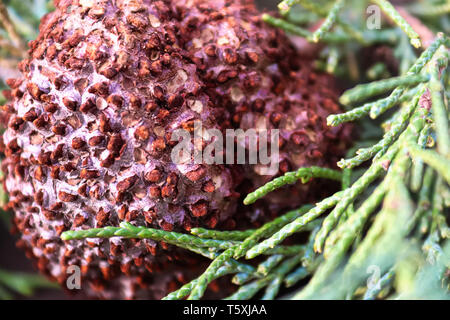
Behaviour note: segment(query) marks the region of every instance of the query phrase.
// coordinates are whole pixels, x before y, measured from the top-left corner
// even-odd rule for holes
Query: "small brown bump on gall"
[[[41,114],[40,116],[33,121],[33,124],[37,127],[35,128],[41,129],[45,127],[49,124],[48,119],[48,118],[45,114]]]
[[[215,191],[215,187],[213,182],[211,181],[207,181],[202,187],[202,189],[204,192],[211,193]]]
[[[50,165],[52,161],[51,160],[51,152],[45,152],[41,151],[38,156],[38,163],[42,165]]]
[[[124,146],[125,142],[122,138],[120,134],[115,134],[110,138],[108,143],[107,145],[107,149],[113,154],[117,156],[119,153],[122,147]]]
[[[109,220],[110,216],[110,212],[108,211],[106,211],[102,208],[101,207],[97,213],[96,217],[97,223],[97,228],[102,227],[104,227],[108,220]]]
[[[159,186],[150,186],[149,189],[149,193],[150,197],[155,198],[159,198],[161,195],[161,190]]]
[[[197,169],[186,173],[186,176],[190,181],[195,182],[199,180],[204,177],[206,173],[206,169],[203,167],[201,167]]]
[[[98,178],[100,175],[98,171],[97,170],[93,170],[85,169],[85,168],[80,171],[80,178],[85,179],[91,179]]]
[[[93,136],[95,137],[91,137],[88,142],[90,146],[97,146],[103,143],[105,140],[104,136]]]
[[[58,144],[55,149],[52,151],[51,156],[51,160],[54,162],[58,161],[63,155],[64,145],[62,144]]]
[[[81,105],[79,109],[81,112],[86,114],[89,113],[94,113],[96,109],[96,103],[94,99],[92,98],[90,98],[87,100],[82,104]]]
[[[111,94],[113,95],[108,96],[107,100],[106,100],[108,104],[111,104],[118,108],[121,108],[122,106],[124,101],[123,97],[120,96],[116,94]]]
[[[137,182],[138,178],[135,174],[134,176],[129,177],[119,182],[118,182],[116,187],[119,192],[122,192],[127,191]]]
[[[30,94],[33,98],[37,100],[41,100],[41,95],[45,93],[48,93],[48,90],[47,92],[41,89],[37,84],[31,82],[27,84],[27,89]]]
[[[65,107],[72,111],[76,111],[76,110],[78,107],[78,102],[75,100],[68,97],[63,97],[63,103]]]
[[[51,131],[57,135],[62,136],[66,135],[67,128],[65,124],[59,123],[61,124],[54,125],[51,130],[53,130]]]
[[[214,45],[210,45],[206,46],[204,50],[205,54],[209,56],[210,57],[215,57],[216,55],[216,46]]]
[[[42,166],[38,166],[35,171],[34,176],[34,178],[42,183],[45,182],[46,179],[45,170]]]
[[[105,133],[112,132],[112,127],[111,129],[110,123],[106,116],[103,114],[101,114],[100,117],[99,122],[99,126],[100,132]]]
[[[160,171],[156,169],[154,169],[146,173],[144,177],[146,181],[154,183],[158,182],[161,178],[162,176]]]
[[[38,115],[35,109],[33,108],[32,108],[24,114],[23,119],[24,121],[31,122],[37,119]]]
[[[24,122],[23,118],[18,117],[14,117],[16,118],[11,119],[9,123],[9,128],[13,129],[13,130],[17,131],[19,130],[21,126]]]
[[[206,215],[207,213],[207,205],[204,201],[200,201],[196,203],[190,206],[192,207],[190,208],[192,213],[195,217],[201,217]]]
[[[73,139],[72,140],[72,148],[76,150],[82,149],[86,144],[86,143],[83,138],[77,137]]]
[[[137,128],[135,132],[135,137],[141,140],[147,140],[149,137],[149,129],[145,126],[141,126]]]
[[[166,146],[163,138],[159,137],[152,142],[152,151],[154,151],[159,152],[164,150]]]
[[[59,191],[58,196],[59,199],[64,202],[75,202],[73,201],[77,200],[78,196],[64,191]]]
[[[58,109],[58,104],[54,103],[47,103],[45,104],[44,105],[44,110],[47,112],[51,113],[55,113]]]
[[[59,166],[53,166],[51,170],[51,171],[50,175],[52,179],[59,179],[59,176],[60,170]]]
[[[238,58],[238,56],[235,50],[231,48],[225,48],[223,51],[223,58],[226,64],[234,64],[237,62]]]

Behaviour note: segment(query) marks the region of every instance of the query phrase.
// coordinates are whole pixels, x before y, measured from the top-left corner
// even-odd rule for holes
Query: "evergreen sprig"
[[[372,82],[368,84],[364,84],[358,85],[351,89],[346,91],[340,98],[340,102],[344,105],[349,105],[374,96],[382,94],[399,86],[413,86],[423,82],[427,82],[431,79],[429,75],[414,74],[412,75],[408,75],[396,77],[391,78]]]
[[[372,0],[372,2],[378,5],[384,12],[388,16],[407,34],[410,39],[412,45],[417,48],[421,47],[421,43],[420,38],[418,34],[408,23],[400,14],[389,1],[385,0]]]
[[[286,185],[295,183],[297,180],[301,180],[302,183],[307,183],[310,179],[315,178],[324,178],[332,180],[341,181],[342,177],[342,173],[336,170],[314,166],[310,167],[304,167],[300,168],[293,172],[287,172],[282,176],[274,179],[246,196],[244,200],[244,204],[248,205],[255,202],[269,193]]]
[[[449,293],[444,284],[449,268],[450,254],[448,216],[450,193],[449,77],[448,66],[450,39],[438,31],[434,40],[415,60],[415,48],[422,50],[422,42],[416,29],[386,0],[359,1],[353,0],[284,0],[279,5],[281,18],[266,14],[262,15],[262,21],[313,42],[326,43],[322,56],[325,61],[316,61],[322,70],[354,80],[357,84],[339,97],[347,112],[328,116],[327,125],[336,126],[355,120],[363,137],[338,165],[339,170],[317,167],[300,168],[276,178],[246,196],[244,204],[248,205],[276,190],[294,183],[307,183],[313,178],[323,178],[341,182],[342,189],[315,204],[289,211],[256,229],[227,231],[193,228],[190,234],[147,228],[123,222],[117,227],[65,231],[61,237],[64,241],[116,237],[148,239],[164,242],[196,253],[210,259],[211,263],[204,273],[168,295],[165,299],[201,299],[212,281],[228,275],[239,288],[227,299],[251,299],[261,292],[263,300],[277,298],[283,286],[293,287],[303,280],[308,283],[293,294],[293,298],[320,298],[324,297],[374,299],[387,295],[392,298],[417,297],[425,279],[430,283],[436,280],[445,293]],[[21,20],[10,14],[31,11],[18,1],[8,1],[8,10],[0,0],[0,16],[5,33],[0,33],[0,57],[20,59],[24,52],[24,39],[31,37],[25,32],[39,20],[33,15]],[[392,71],[381,61],[361,72],[357,63],[350,63],[354,49],[374,45],[381,44],[394,47],[401,71],[398,76],[388,77]],[[431,22],[423,22],[434,31],[449,30],[445,14],[449,12],[447,3],[422,1],[405,9],[419,16],[432,17]],[[370,2],[378,5],[395,27],[368,31],[364,21],[350,14],[352,10],[364,9]],[[0,271],[0,297],[4,292],[3,287],[15,288],[29,294],[31,287],[23,286],[7,273]],[[382,276],[366,287],[369,266],[378,266]],[[284,243],[289,237],[301,232],[307,233],[306,243]],[[381,130],[362,132],[381,123]],[[30,278],[24,277],[31,284],[46,285]],[[305,19],[295,12],[295,7],[300,7]],[[265,259],[252,260],[264,253]],[[376,81],[368,83],[364,75]],[[310,32],[313,23],[319,27]]]
[[[343,8],[345,4],[345,0],[336,0],[326,17],[324,21],[321,25],[311,36],[311,40],[314,42],[319,42],[319,40],[323,38],[323,37],[331,28],[338,18],[339,11]]]

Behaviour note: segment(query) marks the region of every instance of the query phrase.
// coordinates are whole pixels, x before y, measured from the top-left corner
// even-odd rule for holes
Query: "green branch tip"
[[[342,9],[345,3],[345,0],[337,0],[334,4],[324,21],[321,25],[310,37],[312,41],[316,43],[320,41],[324,36],[332,27],[338,18],[339,11]]]
[[[413,158],[420,158],[424,162],[435,169],[445,179],[448,184],[450,184],[450,160],[441,155],[435,151],[431,150],[425,150],[420,148],[415,145],[411,144],[407,144],[407,149],[411,154]]]
[[[304,167],[300,168],[295,171],[285,173],[283,176],[274,179],[246,196],[244,200],[244,204],[247,205],[251,204],[255,202],[269,193],[286,185],[295,183],[300,179],[302,183],[306,183],[312,178],[324,178],[339,181],[341,181],[343,172],[327,168],[313,166],[311,167]]]
[[[61,239],[66,240],[76,240],[90,238],[109,238],[117,236],[128,238],[149,239],[157,241],[164,241],[170,244],[182,247],[194,251],[198,253],[198,249],[203,248],[227,249],[239,243],[235,241],[230,241],[210,239],[204,239],[190,235],[176,232],[170,232],[158,229],[139,227],[134,226],[127,222],[121,222],[119,227],[112,227],[96,228],[84,230],[78,230],[66,231],[61,235]]]
[[[389,90],[394,89],[399,86],[413,86],[423,82],[426,82],[430,80],[430,75],[413,74],[415,75],[407,75],[376,81],[366,84],[362,84],[358,85],[353,88],[346,91],[344,93],[339,100],[341,104],[347,105],[355,103],[369,98],[373,96],[379,95]]]
[[[384,13],[388,16],[407,34],[410,39],[411,44],[416,48],[420,48],[422,45],[418,34],[411,26],[398,12],[390,2],[386,0],[371,0],[381,8]]]

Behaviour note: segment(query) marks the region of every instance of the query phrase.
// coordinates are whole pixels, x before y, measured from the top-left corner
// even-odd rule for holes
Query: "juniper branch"
[[[431,204],[430,196],[432,188],[434,184],[435,177],[434,172],[432,168],[428,167],[425,172],[423,179],[422,185],[419,192],[418,199],[417,207],[411,219],[408,223],[408,233],[415,227],[417,223],[430,208]]]
[[[340,55],[339,51],[337,48],[333,47],[334,48],[330,48],[329,54],[327,59],[326,70],[328,73],[333,74],[334,74],[338,66]]]
[[[232,278],[231,282],[237,285],[242,285],[250,280],[254,279],[256,275],[254,274],[242,273],[238,273]]]
[[[377,62],[379,63],[376,63],[366,71],[366,75],[368,79],[373,80],[388,77],[389,73],[388,69],[385,63],[381,62]]]
[[[278,245],[285,239],[291,235],[295,233],[300,231],[303,227],[318,217],[329,208],[334,206],[341,200],[343,195],[343,191],[340,191],[316,204],[316,206],[303,215],[292,222],[286,225],[270,237],[257,245],[253,246],[250,250],[247,251],[246,258],[251,259]]]
[[[412,67],[408,70],[407,74],[411,75],[419,73],[428,62],[432,59],[434,55],[441,45],[447,42],[447,40],[443,34],[439,33],[436,38],[433,42],[421,55],[416,61]],[[371,108],[370,113],[370,117],[374,119],[392,107],[396,104],[399,96],[404,92],[405,88],[404,86],[400,86],[394,90],[384,103],[374,104]]]
[[[270,236],[275,232],[288,223],[289,223],[295,219],[299,219],[298,217],[307,212],[311,207],[310,205],[306,205],[296,210],[293,210],[283,215],[264,225],[260,228],[256,230],[253,234],[242,242],[236,249],[234,254],[234,258],[237,259],[243,256],[262,238]],[[272,249],[275,245],[271,247]]]
[[[201,238],[220,240],[225,240],[240,241],[244,240],[252,234],[256,230],[252,229],[248,229],[243,231],[221,231],[202,228],[192,228],[191,231],[192,234]]]
[[[325,218],[321,229],[317,234],[314,247],[316,252],[321,252],[322,250],[323,244],[328,234],[335,225],[344,211],[351,202],[355,200],[357,196],[363,192],[372,182],[379,178],[385,169],[386,163],[392,161],[398,151],[399,147],[399,144],[393,144],[388,150],[385,155],[375,162],[351,187],[343,191],[343,196],[329,215]]]
[[[264,276],[265,276],[277,265],[284,259],[284,256],[279,254],[275,254],[277,255],[273,255],[266,259],[265,261],[258,265],[257,270],[258,273]]]
[[[351,180],[352,170],[347,168],[343,169],[342,188],[343,191],[351,186]],[[353,204],[350,204],[347,209],[342,218],[340,219],[339,224],[340,224],[347,220],[348,216],[354,212]]]
[[[197,282],[193,288],[187,300],[196,300],[200,299],[203,295],[208,285],[214,278],[219,268],[227,261],[231,259],[235,251],[234,247],[228,249],[223,252],[214,260],[212,262],[208,267],[204,273],[197,279]]]
[[[307,277],[309,274],[308,270],[304,267],[302,266],[300,267],[299,267],[294,271],[286,276],[284,280],[285,286],[288,288],[293,286],[303,279]]]
[[[444,88],[439,76],[440,67],[445,68],[448,63],[448,54],[443,46],[440,47],[444,50],[438,50],[430,69],[431,79],[429,86],[432,103],[432,107],[434,122],[436,127],[436,131],[439,153],[450,159],[450,142],[448,121],[449,121],[448,111],[445,106],[442,95]],[[444,61],[441,67],[440,58]]]
[[[311,39],[312,33],[308,30],[298,26],[282,19],[276,18],[268,14],[262,14],[262,20],[271,25],[282,29],[289,33],[297,35],[307,39]],[[395,43],[397,37],[393,31],[394,30],[384,30],[375,33],[373,32],[364,32],[363,36],[367,43]],[[322,36],[322,41],[332,44],[339,44],[348,42],[354,38],[346,33],[332,32],[334,33],[327,33]]]
[[[23,273],[17,273],[4,270],[0,269],[0,285],[4,286],[9,289],[20,294],[26,296],[31,296],[36,289],[52,288],[54,289],[58,287],[58,285],[46,279],[42,275]]]
[[[398,103],[406,88],[402,86],[395,89],[388,97],[372,102],[367,103],[362,106],[341,114],[331,115],[327,117],[327,124],[331,126],[336,126],[342,123],[356,120],[361,118],[370,113],[371,118],[376,118],[383,113]],[[411,75],[419,73],[422,69],[432,58],[440,46],[447,41],[442,34],[438,34],[436,40],[425,50],[408,71],[407,75]]]
[[[268,285],[262,298],[260,299],[263,300],[273,300],[279,292],[281,286],[283,282],[283,277],[281,276],[276,276]]]
[[[386,273],[378,280],[376,284],[374,284],[369,288],[367,290],[363,298],[365,300],[374,300],[381,291],[383,289],[392,283],[393,280],[395,275],[394,269],[391,269]]]
[[[427,260],[431,263],[429,264],[434,264],[442,253],[442,249],[439,244],[440,238],[439,233],[438,218],[443,210],[443,200],[439,192],[434,192],[432,199],[431,223],[430,232],[427,238],[424,243],[422,248],[427,254]],[[441,176],[438,176],[436,182],[436,189],[438,189],[442,182]]]
[[[287,256],[295,255],[303,253],[305,250],[305,246],[303,245],[290,245],[288,246],[277,246],[274,248],[268,250],[263,253],[264,254],[272,255],[273,254],[279,254]]]
[[[385,0],[371,0],[376,4],[384,11],[386,15],[387,15],[406,33],[410,39],[412,45],[417,48],[421,47],[421,43],[419,35],[417,33],[398,12],[389,1]]]
[[[294,4],[299,4],[306,9],[318,14],[322,16],[327,16],[328,12],[327,8],[325,8],[319,5],[313,1],[307,0],[284,0],[278,4],[278,8],[279,8],[281,14],[285,14],[288,13]]]
[[[364,100],[373,96],[379,95],[388,91],[394,89],[399,86],[406,86],[404,87],[414,86],[420,83],[427,82],[429,81],[430,77],[429,75],[415,74],[407,75],[390,78],[372,82],[367,84],[362,84],[358,85],[353,88],[346,91],[344,93],[339,100],[342,104],[347,105],[355,103]]]
[[[317,234],[317,233],[320,229],[320,225],[319,225],[314,229],[313,229],[309,236],[307,245],[306,246],[305,251],[302,258],[302,266],[304,266],[308,271],[312,271],[314,267],[314,260],[316,256],[315,252],[314,251],[314,240]],[[320,219],[318,222],[322,220],[324,219]]]
[[[407,144],[407,150],[411,153],[412,157],[416,159],[420,159],[427,164],[435,169],[445,179],[447,183],[450,183],[450,161],[435,151],[431,150],[424,150],[420,148],[413,144]]]
[[[195,283],[185,287],[182,292],[190,291],[189,299],[196,300],[201,298],[209,283],[214,280],[219,268],[229,261],[235,253],[240,247],[235,246],[227,249],[215,258],[204,273],[200,277],[195,280]],[[251,239],[258,239],[258,231],[260,236],[267,232],[269,232],[280,223],[285,223],[302,212],[306,211],[308,207],[307,207],[292,211],[284,216],[278,218],[259,229],[254,232]],[[285,255],[298,254],[304,250],[304,246],[298,246],[282,247],[282,246],[275,248],[268,253],[272,254],[281,254]]]
[[[248,205],[255,202],[269,193],[286,185],[295,183],[297,180],[301,180],[302,183],[306,183],[312,178],[325,178],[338,181],[341,181],[342,177],[342,173],[336,170],[314,166],[310,167],[304,167],[292,172],[287,172],[282,176],[274,179],[246,196],[244,200],[244,204]]]
[[[344,167],[348,168],[352,168],[359,165],[365,161],[377,155],[377,159],[384,153],[383,150],[386,150],[398,137],[403,131],[406,127],[410,118],[417,106],[419,101],[425,90],[423,87],[415,96],[410,104],[403,108],[399,114],[391,125],[391,129],[382,137],[384,138],[374,145],[372,147],[358,150],[358,155],[350,159],[343,159],[338,162],[338,166],[342,168]]]
[[[422,2],[419,3],[415,5],[409,6],[407,9],[413,13],[414,15],[423,16],[439,16],[443,15],[448,14],[450,13],[450,3],[434,4],[427,4],[422,1]]]
[[[222,261],[222,266],[217,267],[217,272],[210,278],[208,280],[207,286],[211,281],[226,275],[228,274],[237,273],[242,275],[246,275],[253,278],[258,276],[254,267],[244,264],[240,263],[233,259],[226,259]],[[199,278],[197,278],[188,283],[184,285],[179,289],[167,295],[163,300],[178,300],[188,296],[199,283]],[[206,289],[206,287],[203,288]]]
[[[134,238],[151,239],[157,241],[163,241],[175,245],[201,247],[208,248],[227,249],[237,244],[236,242],[210,239],[202,239],[191,235],[174,232],[170,232],[162,230],[142,227],[136,227],[130,224],[131,223],[122,222],[119,227],[113,227],[95,228],[86,230],[66,231],[61,235],[61,239],[65,241],[70,240],[90,238],[109,238],[117,236],[128,238]]]
[[[276,18],[268,14],[263,14],[261,17],[263,21],[271,25],[282,29],[288,32],[305,38],[309,38],[312,34],[310,31],[301,27],[297,26],[282,19]]]
[[[408,216],[412,210],[410,203],[411,199],[408,191],[402,180],[406,174],[407,169],[411,162],[403,150],[396,160],[391,175],[389,192],[384,200],[383,208],[377,216],[375,220],[364,239],[350,258],[344,272],[348,272],[353,268],[362,265],[363,261],[370,255],[371,249],[382,235],[389,240],[390,234],[384,229],[388,228],[395,233],[395,237],[401,237],[407,234],[407,227],[404,221],[398,221],[400,216]],[[399,227],[395,230],[392,226],[392,223],[400,223]]]
[[[318,4],[313,1],[307,0],[286,0],[281,2],[278,6],[279,10],[282,15],[286,15],[294,4],[298,3],[306,9],[320,16],[325,17],[329,17],[330,9],[325,6],[325,7]],[[349,36],[354,39],[360,43],[365,45],[371,42],[368,40],[374,37],[369,37],[359,30],[355,28],[349,23],[345,20],[336,15],[336,21]],[[327,36],[326,33],[321,36]],[[311,34],[310,40],[313,36]]]
[[[263,288],[271,281],[273,277],[267,277],[255,281],[249,284],[240,287],[235,293],[228,297],[223,300],[246,300],[252,298],[257,292]]]
[[[356,237],[357,231],[361,229],[367,218],[367,214],[373,211],[379,204],[383,197],[384,191],[381,187],[368,198],[356,212],[348,221],[347,227],[336,244],[333,249],[329,251],[329,255],[323,264],[319,268],[307,286],[296,298],[307,298],[314,294],[324,283],[340,264],[347,250]],[[393,181],[406,170],[404,163],[408,161],[406,154],[396,155],[396,160],[394,168],[388,174],[384,182],[387,186]],[[374,240],[382,231],[386,219],[385,214],[378,218],[379,222],[377,226],[373,226],[369,231],[372,235],[369,242],[367,236],[363,241],[366,245],[365,249],[368,249],[369,244],[373,244]],[[361,244],[356,251],[360,253]],[[363,254],[358,254],[359,259]],[[365,255],[368,251],[363,251]]]
[[[263,295],[262,300],[271,300],[275,298],[279,291],[284,279],[285,275],[292,270],[295,266],[299,264],[301,260],[301,255],[298,255],[283,262],[275,271],[275,276],[266,289],[264,296]]]
[[[193,288],[197,285],[198,281],[198,279],[194,279],[194,280],[184,285],[180,288],[177,290],[170,293],[165,297],[161,300],[178,300],[182,299],[190,294]],[[218,270],[213,279],[217,279],[224,276],[228,274],[233,274],[231,273],[239,272],[237,267],[229,262],[228,262]]]
[[[339,11],[344,7],[345,1],[346,0],[336,0],[324,21],[321,25],[311,36],[311,40],[314,42],[319,42],[319,40],[323,38],[325,34],[329,31],[335,22],[338,17]]]
[[[251,298],[260,290],[276,279],[279,278],[273,285],[270,290],[267,294],[266,298],[272,297],[275,293],[272,291],[278,292],[279,286],[282,282],[284,275],[290,271],[300,262],[301,256],[299,255],[286,260],[269,275],[268,276],[250,283],[246,285],[242,286],[232,295],[224,299],[227,300],[246,300]],[[281,281],[279,280],[281,277]]]
[[[413,162],[413,168],[411,172],[410,189],[417,192],[421,187],[424,169],[424,164],[421,159],[417,159],[417,160]],[[420,133],[417,144],[420,148],[425,149],[427,145],[428,139],[430,138],[431,130],[431,125],[426,125]]]
[[[382,201],[387,189],[387,178],[380,184],[376,188],[357,210],[349,217],[350,218],[332,232],[325,242],[324,255],[327,259],[332,255],[334,250],[339,251],[339,250],[344,251],[349,247],[356,237],[361,231],[371,214],[372,214]],[[335,246],[338,241],[342,241],[337,249]]]

